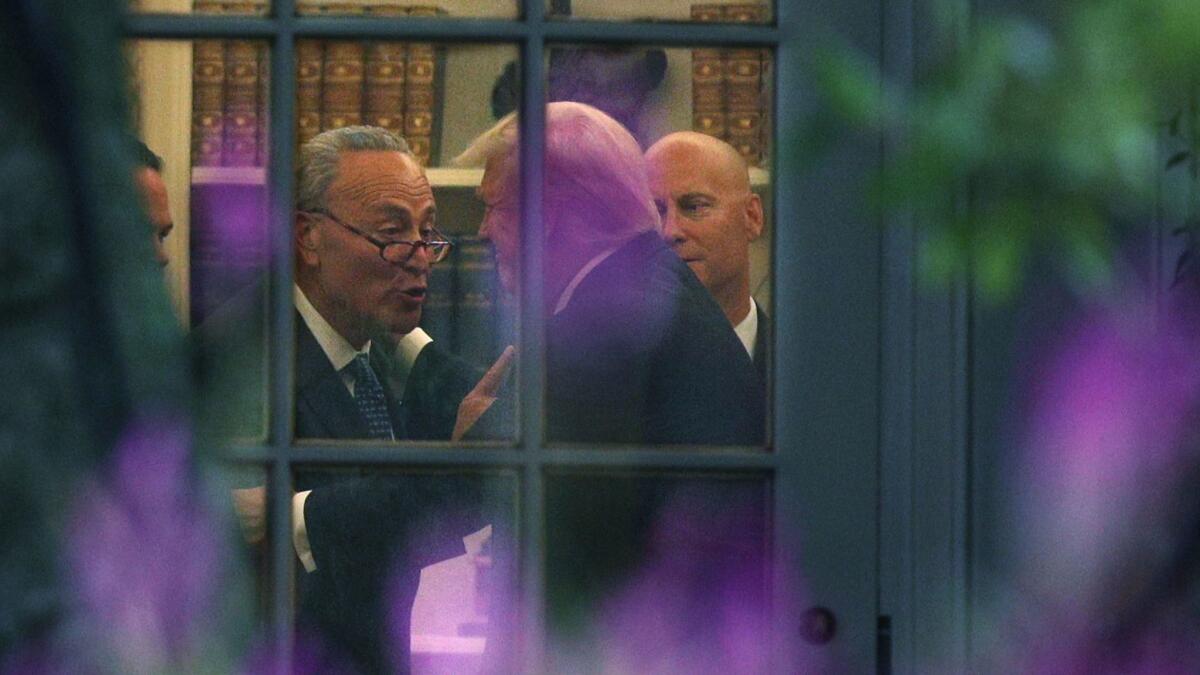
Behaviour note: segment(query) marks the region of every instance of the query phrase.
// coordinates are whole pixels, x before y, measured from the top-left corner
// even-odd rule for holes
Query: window
[[[704,518],[722,551],[710,565],[688,566],[683,575],[700,586],[735,560],[750,570],[735,581],[775,613],[762,619],[764,630],[792,618],[783,601],[794,528],[801,474],[799,416],[777,399],[798,388],[774,377],[770,424],[762,442],[654,445],[556,436],[543,413],[559,394],[542,386],[552,374],[544,357],[555,306],[545,296],[560,289],[544,282],[549,257],[539,243],[552,216],[544,199],[547,99],[609,89],[613,94],[591,102],[617,110],[616,94],[629,94],[622,72],[666,64],[669,87],[633,92],[649,113],[634,135],[646,145],[672,129],[712,131],[711,120],[696,120],[697,60],[725,67],[734,59],[754,66],[750,103],[761,125],[731,139],[751,166],[747,181],[766,214],[761,242],[750,247],[755,298],[793,326],[794,309],[783,309],[781,297],[798,297],[796,268],[772,260],[771,247],[799,240],[773,224],[799,222],[795,196],[781,193],[776,111],[787,108],[796,44],[771,22],[788,16],[763,2],[763,14],[745,25],[633,21],[634,12],[616,12],[610,21],[546,21],[567,17],[572,3],[562,2],[525,1],[519,14],[484,10],[493,3],[441,2],[451,13],[409,16],[379,10],[388,3],[364,3],[345,11],[308,11],[314,3],[274,0],[264,13],[170,16],[147,1],[127,22],[131,40],[192,41],[193,66],[199,68],[205,43],[224,41],[223,58],[241,58],[235,44],[253,44],[258,90],[255,151],[240,167],[198,164],[193,156],[189,189],[193,219],[206,186],[249,185],[246,198],[264,250],[261,271],[269,288],[260,316],[265,322],[266,352],[253,367],[264,374],[261,434],[249,434],[230,451],[233,461],[265,469],[275,490],[269,496],[269,615],[289,641],[296,614],[290,576],[298,573],[291,521],[294,494],[335,475],[387,479],[391,496],[449,483],[494,495],[493,536],[503,527],[512,543],[513,622],[526,637],[523,661],[530,669],[567,666],[558,639],[572,640],[573,600],[595,592],[611,598],[604,586],[580,589],[596,580],[582,577],[563,583],[580,559],[613,555],[614,547],[583,541],[569,519],[572,511],[603,512],[608,534],[618,543],[633,527],[654,530],[660,553],[698,540],[691,519]],[[321,117],[336,112],[338,91],[320,90],[326,99],[313,122],[307,64],[340,58],[369,67],[369,60],[395,58],[397,45],[406,45],[410,68],[414,45],[425,47],[444,86],[440,124],[454,126],[456,134],[413,144],[437,197],[437,230],[455,242],[460,267],[431,270],[426,315],[433,338],[460,347],[486,337],[484,367],[512,335],[523,357],[514,362],[510,432],[470,444],[425,440],[353,442],[322,437],[303,439],[297,420],[300,344],[288,338],[307,321],[293,303],[297,186],[291,161],[307,128],[339,124]],[[461,323],[464,304],[449,290],[440,329],[434,304],[438,283],[475,283],[483,276],[466,277],[464,261],[488,262],[470,240],[485,208],[473,199],[483,172],[477,167],[449,167],[446,161],[491,124],[479,95],[486,93],[492,109],[519,107],[519,192],[522,232],[512,325],[490,324],[491,337]],[[392,232],[390,214],[347,215],[325,206],[312,212],[312,227],[375,251],[362,235],[411,240],[412,234]],[[662,511],[688,514],[675,529],[656,529],[637,512],[619,512],[640,501],[657,503]],[[479,648],[478,641],[421,642],[413,636],[413,655]],[[666,573],[701,556],[658,556]],[[598,656],[584,649],[582,658],[633,658],[652,645],[633,644],[629,653]],[[484,72],[492,91],[469,90],[466,82]],[[593,19],[600,4],[579,2],[579,18]],[[204,275],[197,267],[194,228],[190,259],[193,282]],[[366,71],[348,89],[369,97]],[[420,598],[412,620],[435,622]],[[708,208],[700,195],[670,208]],[[198,321],[197,288],[183,294]],[[672,616],[710,610],[683,603]],[[689,17],[689,3],[675,3],[674,18]],[[726,125],[732,119],[719,102],[715,112]],[[481,620],[474,609],[458,626]],[[229,276],[208,272],[216,284]],[[493,322],[499,312],[477,314]]]

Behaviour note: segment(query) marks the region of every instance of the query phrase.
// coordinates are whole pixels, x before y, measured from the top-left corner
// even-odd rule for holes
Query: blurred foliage
[[[1071,281],[1084,288],[1104,288],[1110,276],[1117,230],[1152,215],[1158,178],[1163,170],[1198,172],[1196,84],[1200,75],[1200,6],[1196,0],[1062,0],[1049,23],[1021,16],[979,17],[958,49],[951,4],[941,1],[933,8],[935,45],[950,46],[908,86],[887,80],[877,66],[849,48],[828,49],[817,60],[816,82],[828,105],[808,127],[804,149],[818,150],[848,124],[858,131],[881,133],[897,142],[871,192],[881,208],[908,210],[924,230],[924,272],[943,280],[970,267],[982,292],[1001,300],[1020,286],[1022,271],[1031,254],[1049,251]],[[1160,134],[1166,137],[1171,148],[1159,159]],[[954,203],[960,194],[971,195],[967,209]]]

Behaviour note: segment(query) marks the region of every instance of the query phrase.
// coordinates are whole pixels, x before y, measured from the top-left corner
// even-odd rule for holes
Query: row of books
[[[504,317],[512,314],[501,311],[499,285],[494,261],[488,244],[473,236],[455,237],[455,248],[450,257],[433,267],[429,280],[428,296],[423,311],[421,326],[446,349],[479,366],[489,366],[498,356],[503,344],[512,341],[511,335],[506,341],[504,336],[511,330],[503,326]]]
[[[763,49],[734,49],[694,49],[692,53],[693,129],[724,140],[736,148],[750,166],[762,166],[768,157],[769,129],[771,52]],[[761,23],[769,18],[770,6],[764,2],[743,4],[695,4],[691,6],[691,19],[700,22]]]
[[[440,126],[438,110],[443,53],[431,43],[300,40],[296,46],[297,88],[297,142],[298,146],[323,130],[361,124],[384,127],[404,137],[425,166],[436,158]],[[269,141],[267,133],[269,81],[267,45],[247,40],[197,40],[193,48],[192,162],[194,166],[265,166]],[[311,6],[312,13],[363,14],[386,16],[435,16],[443,11],[433,6],[402,7],[391,5],[364,6],[345,3]],[[246,12],[245,3],[196,1],[194,6],[197,13]]]

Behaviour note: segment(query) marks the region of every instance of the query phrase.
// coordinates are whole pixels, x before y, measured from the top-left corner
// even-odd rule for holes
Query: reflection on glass
[[[438,46],[422,43],[343,41],[302,41],[297,44],[299,176],[296,215],[296,285],[294,295],[297,312],[295,431],[298,438],[372,439],[377,441],[486,439],[511,438],[513,413],[506,403],[475,408],[463,402],[494,400],[507,377],[511,356],[502,356],[513,338],[501,317],[494,265],[485,244],[473,235],[480,209],[472,196],[480,171],[442,168],[443,159],[493,123],[489,95],[504,65],[515,56],[515,49],[503,46]],[[382,252],[402,249],[409,253],[401,259]],[[485,369],[499,361],[501,365],[486,379]]]
[[[183,13],[245,15],[265,15],[269,10],[270,0],[128,0],[128,11],[136,13]]]
[[[767,180],[761,167],[769,147],[764,118],[769,93],[761,73],[766,55],[755,49],[743,55],[755,65],[742,91],[716,92],[718,108],[737,111],[737,104],[755,106],[738,124],[725,125],[735,114],[723,114],[720,135],[710,126],[694,131],[693,52],[685,49],[617,48],[553,46],[548,63],[544,205],[547,350],[546,431],[550,441],[604,443],[762,446],[765,438],[766,352],[769,333],[766,241],[768,207],[759,193]],[[515,119],[509,118],[475,141],[457,160],[485,168],[479,193],[487,211],[479,233],[494,246],[500,280],[513,294],[519,275],[520,227]],[[725,127],[746,128],[745,138],[724,134]]]
[[[478,672],[485,659],[493,665],[507,660],[512,638],[488,626],[512,626],[511,568],[516,481],[508,474],[466,475],[439,473],[393,473],[355,469],[333,470],[308,469],[296,472],[292,535],[301,570],[297,579],[298,642],[302,651],[326,655],[326,663],[368,672]]]
[[[629,474],[591,475],[548,475],[546,487],[546,581],[549,672],[765,672],[769,629],[767,609],[767,484],[756,478],[654,476]]]
[[[358,0],[354,2],[327,2],[323,0],[297,0],[297,12],[302,15],[318,15],[382,17],[428,17],[451,18],[461,17],[482,18],[515,18],[518,14],[518,0],[438,0],[434,2],[427,0]]]
[[[772,21],[774,3],[769,0],[754,2],[737,1],[696,3],[689,0],[671,0],[650,5],[634,0],[546,0],[546,10],[550,18],[565,19],[637,21],[675,21],[766,24]]]
[[[153,237],[182,323],[192,329],[202,387],[202,430],[222,439],[263,437],[265,430],[264,284],[267,260],[265,167],[268,147],[269,50],[266,42],[241,40],[200,40],[192,41],[133,41],[128,46],[133,132],[142,143],[137,177],[154,230]]]

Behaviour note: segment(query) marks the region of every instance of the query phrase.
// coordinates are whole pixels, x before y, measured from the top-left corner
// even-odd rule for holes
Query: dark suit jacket
[[[769,356],[768,351],[769,319],[761,307],[756,303],[756,308],[758,327],[753,346],[752,360],[760,381],[765,386],[767,378]]]
[[[328,650],[368,673],[409,672],[409,621],[422,567],[463,553],[462,537],[483,527],[486,519],[480,513],[481,487],[479,478],[386,473],[373,470],[298,471],[295,482],[296,490],[313,490],[305,504],[305,525],[317,570],[298,574],[300,627],[314,632]],[[449,439],[458,403],[475,383],[475,369],[431,345],[425,346],[410,372],[403,405],[388,393],[388,404],[397,438]],[[297,316],[295,437],[299,438],[352,439],[367,437],[366,427],[349,392],[301,318]],[[382,380],[387,364],[386,357],[372,353],[372,360]]]
[[[751,360],[723,313],[689,268],[653,232],[631,240],[597,266],[579,285],[566,309],[548,319],[546,421],[550,440],[635,444],[760,444],[765,432],[763,393]],[[671,550],[685,552],[694,545],[697,564],[734,559],[762,527],[712,527],[703,545],[692,534],[663,521],[663,509],[698,495],[716,505],[727,501],[728,487],[647,475],[570,472],[547,476],[547,594],[551,636],[574,632],[596,619],[595,613],[652,554],[654,536],[677,538]],[[694,601],[711,589],[683,588],[682,592]],[[696,621],[721,626],[715,614],[694,617]]]
[[[760,445],[765,430],[763,397],[750,359],[718,306],[688,267],[651,232],[625,243],[586,276],[563,311],[547,319],[547,432],[551,441],[619,443],[623,444]]]

